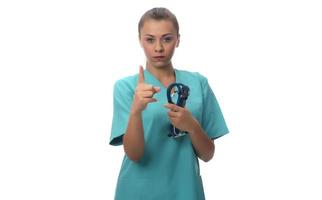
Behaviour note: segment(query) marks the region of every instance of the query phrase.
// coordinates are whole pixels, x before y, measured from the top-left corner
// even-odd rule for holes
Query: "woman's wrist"
[[[142,110],[138,109],[134,106],[133,105],[130,111],[130,115],[137,115],[142,113]]]
[[[189,127],[187,131],[188,131],[189,134],[194,134],[200,127],[200,125],[198,121],[194,118],[193,118],[192,122],[191,122]]]

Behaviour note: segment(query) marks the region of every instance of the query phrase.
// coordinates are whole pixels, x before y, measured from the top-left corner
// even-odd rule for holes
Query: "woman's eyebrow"
[[[173,36],[173,34],[172,33],[168,33],[163,35],[162,36],[162,37],[166,36],[170,35],[168,36]]]
[[[167,33],[165,34],[164,34],[160,37],[164,37],[170,35],[168,36],[173,36],[173,34],[171,33]],[[143,35],[145,36],[156,37],[154,35],[148,34]]]

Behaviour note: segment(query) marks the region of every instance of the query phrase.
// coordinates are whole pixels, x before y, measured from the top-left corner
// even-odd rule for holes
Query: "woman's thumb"
[[[154,86],[153,87],[153,88],[156,94],[157,93],[162,89],[160,87]]]

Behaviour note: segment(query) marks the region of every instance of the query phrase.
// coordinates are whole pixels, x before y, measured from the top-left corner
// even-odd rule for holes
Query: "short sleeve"
[[[219,105],[215,95],[210,86],[209,85],[207,78],[202,76],[203,99],[202,114],[201,126],[211,139],[216,139],[230,132],[227,127],[227,126]]]
[[[127,127],[129,116],[129,114],[133,98],[133,91],[131,91],[130,84],[129,84],[123,80],[119,80],[115,82],[113,92],[113,115],[111,133],[110,140],[109,144],[115,146],[122,145],[123,143],[123,136],[125,133]]]

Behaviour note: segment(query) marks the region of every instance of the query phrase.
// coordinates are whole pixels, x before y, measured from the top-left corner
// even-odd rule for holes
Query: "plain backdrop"
[[[229,200],[234,199],[262,200],[269,199],[321,199],[322,172],[321,155],[321,129],[322,97],[321,93],[322,41],[322,9],[320,1],[308,0],[280,0],[260,1],[256,0],[194,1],[141,0],[133,1],[72,0],[36,1],[3,0],[0,4],[0,199],[7,200],[29,199],[38,200],[76,199],[97,200],[113,199],[117,178],[123,157],[123,148],[110,146],[109,142],[112,116],[112,95],[114,82],[125,76],[135,74],[146,61],[138,41],[137,24],[143,12],[153,7],[164,6],[176,14],[180,24],[181,42],[173,58],[174,66],[179,69],[199,72],[207,77],[223,111],[230,133],[216,141],[216,155],[208,164],[201,161],[201,174],[207,199]]]

